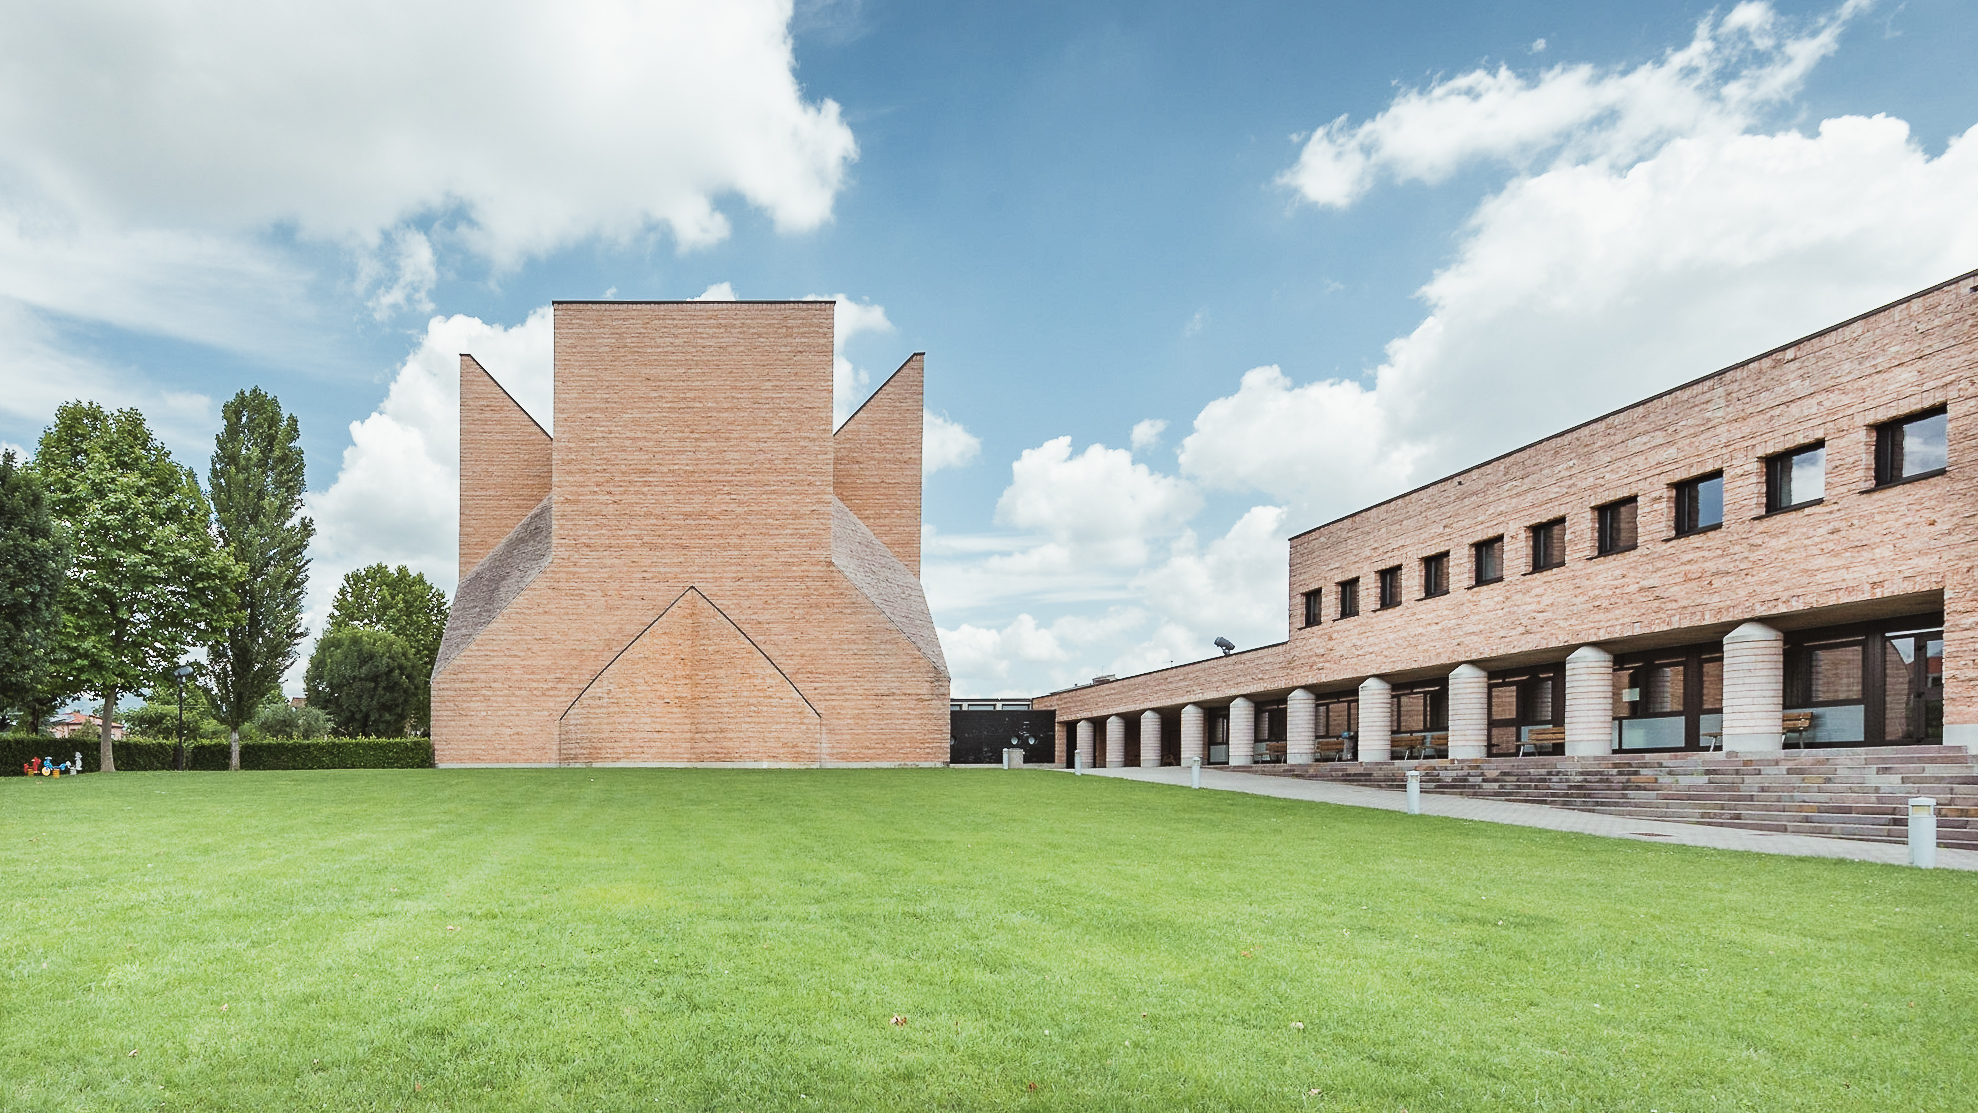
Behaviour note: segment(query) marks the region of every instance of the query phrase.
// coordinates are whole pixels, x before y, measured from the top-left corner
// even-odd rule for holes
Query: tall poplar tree
[[[233,561],[215,544],[208,504],[192,471],[176,463],[136,409],[107,412],[95,403],[75,402],[63,404],[39,441],[31,467],[44,484],[50,510],[71,544],[71,566],[60,593],[61,631],[54,657],[56,680],[64,693],[93,692],[103,697],[100,749],[102,771],[115,771],[112,732],[119,695],[145,689],[167,676],[207,627],[225,621],[232,608]]]
[[[49,512],[39,480],[19,464],[13,451],[0,452],[0,712],[17,711],[34,732],[59,701],[59,694],[52,691],[51,656],[59,631],[58,595],[68,563],[67,545]]]
[[[210,632],[204,686],[217,719],[230,729],[230,770],[240,769],[240,729],[252,720],[297,657],[296,649],[304,635],[301,617],[308,570],[306,551],[313,533],[313,521],[300,515],[305,484],[304,461],[296,416],[285,414],[277,399],[257,387],[239,392],[222,407],[223,427],[216,439],[208,480],[220,545],[236,563],[235,607],[229,621]]]

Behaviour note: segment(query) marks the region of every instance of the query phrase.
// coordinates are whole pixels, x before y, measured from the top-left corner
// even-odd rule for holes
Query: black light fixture
[[[182,664],[174,673],[177,684],[177,707],[178,727],[173,759],[173,771],[185,771],[184,722],[183,705],[185,680],[195,671],[189,664]]]
[[[1222,650],[1222,655],[1227,656],[1231,654],[1236,647],[1228,638],[1220,637],[1215,638],[1213,644]]]

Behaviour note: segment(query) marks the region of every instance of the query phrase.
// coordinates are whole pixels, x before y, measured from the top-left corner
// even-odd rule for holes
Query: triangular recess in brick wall
[[[559,723],[559,756],[564,763],[644,763],[764,761],[779,764],[816,764],[822,757],[823,719],[791,680],[724,612],[696,588],[689,587],[611,661],[570,705]]]

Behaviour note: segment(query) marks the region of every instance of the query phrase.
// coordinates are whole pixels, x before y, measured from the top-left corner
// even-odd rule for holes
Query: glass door
[[[1943,637],[1941,629],[1900,631],[1883,634],[1883,737],[1888,744],[1938,744],[1942,743]]]

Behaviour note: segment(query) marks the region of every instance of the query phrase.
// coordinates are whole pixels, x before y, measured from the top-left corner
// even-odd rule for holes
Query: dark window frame
[[[1631,496],[1595,506],[1596,556],[1608,556],[1637,549],[1639,542],[1639,496]],[[1627,527],[1628,539],[1624,545],[1617,540],[1620,524],[1618,516],[1624,508],[1629,512]]]
[[[1377,609],[1382,610],[1391,609],[1402,605],[1404,594],[1402,584],[1402,565],[1394,565],[1377,571]]]
[[[1358,616],[1360,612],[1358,598],[1359,576],[1336,583],[1337,607],[1336,621]]]
[[[1947,472],[1948,465],[1908,474],[1892,474],[1900,468],[1900,432],[1910,425],[1940,417],[1948,418],[1947,406],[1937,406],[1877,424],[1873,427],[1875,434],[1874,489],[1936,477]],[[1946,455],[1948,458],[1948,428],[1946,428]]]
[[[1818,505],[1825,501],[1826,462],[1824,456],[1826,442],[1822,439],[1764,457],[1766,490],[1765,495],[1765,514],[1782,513]],[[1814,451],[1822,451],[1823,494],[1818,497],[1791,502],[1780,502],[1780,494],[1789,487],[1793,463],[1798,457]]]
[[[1302,628],[1308,628],[1322,625],[1323,590],[1316,588],[1302,593],[1303,607],[1303,621]]]
[[[1478,587],[1501,582],[1503,578],[1503,554],[1505,537],[1501,534],[1494,537],[1482,539],[1471,544],[1472,583],[1470,587]],[[1496,564],[1496,574],[1489,577],[1483,576],[1483,558],[1486,551],[1494,552]]]
[[[1724,519],[1724,506],[1723,487],[1724,473],[1721,469],[1695,476],[1672,485],[1673,520],[1673,537],[1686,537],[1721,529]],[[1719,483],[1719,503],[1718,518],[1713,522],[1705,523],[1701,521],[1701,493],[1703,486],[1713,480]]]
[[[1563,566],[1566,562],[1566,518],[1560,517],[1531,525],[1527,529],[1528,539],[1531,555],[1531,568],[1527,574],[1533,574]]]
[[[1435,598],[1449,593],[1448,571],[1449,551],[1444,551],[1421,558],[1420,565],[1423,599]]]

